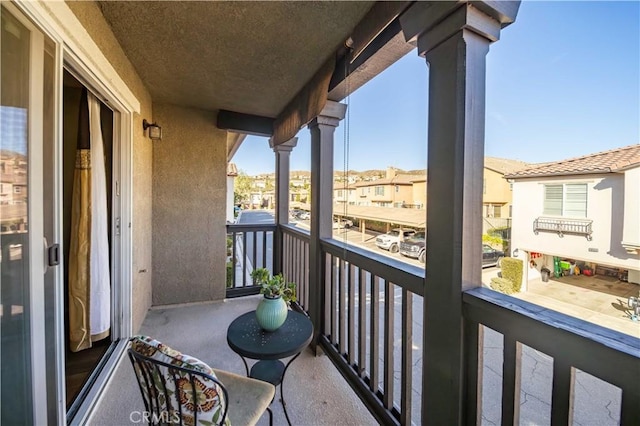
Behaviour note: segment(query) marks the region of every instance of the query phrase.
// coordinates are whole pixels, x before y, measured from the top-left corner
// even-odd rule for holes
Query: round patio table
[[[271,383],[275,386],[280,385],[281,400],[287,422],[291,426],[283,394],[283,382],[286,371],[291,363],[297,358],[305,347],[311,342],[313,334],[313,326],[311,320],[304,314],[290,310],[284,323],[277,331],[269,332],[263,330],[257,322],[255,311],[248,312],[235,319],[230,325],[227,332],[227,342],[232,350],[241,356],[248,376]],[[258,360],[249,370],[246,358]],[[285,365],[280,359],[292,357]]]

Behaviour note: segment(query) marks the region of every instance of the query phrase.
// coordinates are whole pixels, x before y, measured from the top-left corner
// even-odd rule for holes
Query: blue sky
[[[640,2],[554,2],[523,1],[516,22],[502,31],[501,40],[491,45],[487,60],[486,129],[485,155],[534,162],[553,161],[640,143]],[[428,69],[424,60],[413,51],[350,96],[348,116],[336,130],[335,170],[345,169],[345,138],[349,140],[348,168],[353,170],[380,169],[393,166],[403,169],[421,169],[426,167]],[[274,172],[274,159],[266,138],[249,136],[232,159],[240,169],[250,174]],[[291,156],[291,170],[310,170],[309,131],[305,128],[298,133],[299,141]]]

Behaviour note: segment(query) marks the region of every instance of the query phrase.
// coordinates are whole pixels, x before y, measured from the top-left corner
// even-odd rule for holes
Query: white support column
[[[475,383],[466,383],[466,374],[464,352],[464,323],[462,315],[462,291],[481,285],[482,186],[483,182],[485,103],[485,59],[490,43],[498,39],[502,22],[512,22],[517,12],[517,1],[505,9],[501,2],[494,2],[500,10],[491,12],[491,6],[481,2],[482,11],[468,3],[442,2],[431,6],[443,9],[448,16],[442,21],[428,5],[417,3],[400,18],[406,38],[417,40],[419,55],[425,56],[429,66],[428,171],[427,247],[434,249],[427,251],[425,292],[423,360],[422,424],[458,424],[475,423],[475,409],[476,399]],[[512,17],[504,16],[505,11],[514,13]]]
[[[283,252],[284,247],[282,231],[279,226],[289,223],[289,192],[290,170],[290,153],[297,144],[298,138],[294,137],[288,141],[274,147],[271,138],[269,142],[271,147],[275,153],[275,172],[276,176],[275,191],[276,204],[275,209],[275,220],[277,227],[273,237],[274,250],[273,269],[273,274],[277,274],[282,272]]]
[[[277,225],[287,224],[289,221],[289,192],[290,170],[290,154],[297,144],[298,138],[294,137],[288,141],[274,147],[270,139],[270,145],[274,152],[276,161],[275,166],[276,181],[275,190],[276,203],[275,220]]]
[[[345,117],[346,105],[332,101],[327,101],[325,108],[308,126],[311,133],[311,214],[309,260],[310,299],[309,313],[314,325],[314,337],[312,345],[316,345],[318,336],[321,332],[323,326],[322,321],[324,309],[324,262],[321,256],[320,239],[332,237],[333,175],[334,132],[340,121]]]

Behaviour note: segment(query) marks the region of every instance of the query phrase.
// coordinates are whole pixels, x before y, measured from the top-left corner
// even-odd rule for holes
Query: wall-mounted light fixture
[[[162,128],[155,123],[150,123],[145,119],[143,119],[143,130],[147,130],[148,128],[148,137],[153,140],[161,140],[162,138]]]

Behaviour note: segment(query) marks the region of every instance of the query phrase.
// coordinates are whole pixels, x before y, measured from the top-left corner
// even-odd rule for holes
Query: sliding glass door
[[[55,302],[45,298],[45,290],[51,292],[55,281],[53,272],[44,280],[50,266],[55,268],[56,254],[54,242],[46,239],[45,228],[53,229],[53,186],[46,190],[44,185],[54,181],[55,59],[55,46],[11,5],[6,3],[1,6],[0,17],[1,63],[0,110],[0,267],[1,275],[0,300],[1,374],[1,424],[45,424],[56,418],[56,390],[55,367],[47,369],[47,364],[55,366],[55,346],[47,345],[45,334],[52,333],[55,337]]]

